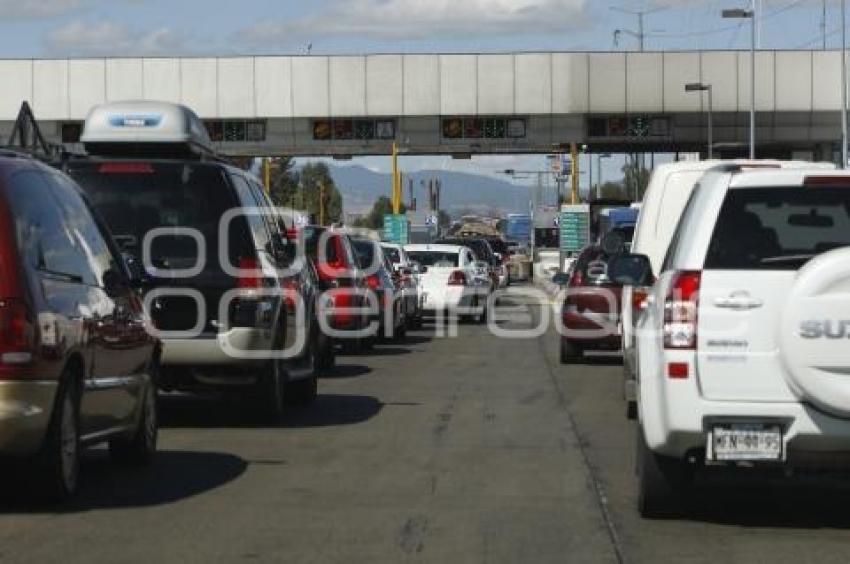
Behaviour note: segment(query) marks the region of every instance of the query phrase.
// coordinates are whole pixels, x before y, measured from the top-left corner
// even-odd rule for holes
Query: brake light
[[[633,311],[640,311],[649,295],[647,289],[640,289],[636,288],[632,290],[632,307]]]
[[[664,340],[664,347],[668,349],[689,350],[696,350],[697,344],[697,324],[701,271],[680,271],[675,274],[664,305],[664,324],[663,328]]]
[[[152,174],[155,172],[153,166],[148,163],[126,162],[116,162],[112,163],[102,163],[98,169],[100,174]]]
[[[570,280],[569,285],[572,286],[580,286],[584,285],[584,277],[581,269],[576,268]]]
[[[462,271],[455,271],[450,274],[448,281],[448,286],[466,286],[468,281],[466,274]]]
[[[243,271],[247,271],[247,273],[240,276],[237,281],[237,288],[242,289],[258,289],[262,288],[262,277],[255,276],[255,272],[259,270],[259,264],[257,258],[246,258],[244,257],[239,260],[239,269]]]
[[[370,289],[377,291],[380,287],[380,280],[377,274],[370,274],[366,279],[367,284]]]
[[[31,362],[34,337],[34,330],[30,321],[29,310],[23,301],[16,299],[0,299],[0,364],[23,364]]]
[[[806,187],[817,187],[826,186],[847,188],[845,187],[850,187],[850,176],[809,176],[804,179],[803,185]]]

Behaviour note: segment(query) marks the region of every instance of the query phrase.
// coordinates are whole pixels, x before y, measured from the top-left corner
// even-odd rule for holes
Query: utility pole
[[[666,9],[665,7],[661,7],[653,9],[636,10],[620,7],[610,7],[611,10],[616,11],[635,16],[638,18],[638,31],[626,29],[616,29],[614,32],[614,40],[615,46],[618,45],[620,35],[624,33],[633,36],[638,40],[639,48],[639,52],[645,51],[645,40],[646,36],[645,29],[645,16]]]
[[[848,83],[846,54],[847,46],[846,42],[847,38],[846,31],[846,0],[842,0],[841,5],[842,48],[841,62],[842,66],[842,157],[841,169],[846,169],[848,162],[848,127],[847,104],[847,93]]]
[[[827,48],[827,0],[822,0],[822,18],[821,22],[822,40],[822,49],[825,51]]]
[[[320,181],[320,196],[319,200],[320,212],[319,226],[325,226],[325,200],[324,196],[325,192],[325,185],[324,181]]]

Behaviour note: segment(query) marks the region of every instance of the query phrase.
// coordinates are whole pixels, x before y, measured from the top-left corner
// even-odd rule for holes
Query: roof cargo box
[[[94,107],[87,116],[81,138],[87,152],[92,155],[118,157],[159,157],[163,158],[214,157],[215,152],[204,124],[192,110],[182,105],[172,103],[151,101],[108,102]]]

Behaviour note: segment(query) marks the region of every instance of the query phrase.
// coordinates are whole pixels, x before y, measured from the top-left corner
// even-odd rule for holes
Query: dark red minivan
[[[563,286],[566,292],[562,308],[562,331],[560,349],[560,358],[563,365],[581,361],[586,350],[618,351],[621,347],[621,333],[619,329],[619,316],[622,291],[622,286],[611,281],[607,275],[608,263],[611,257],[599,246],[589,246],[582,251],[567,273],[559,276],[559,281],[565,282]]]
[[[156,379],[159,367],[159,343],[147,334],[141,303],[132,289],[128,270],[103,223],[92,212],[75,183],[65,175],[25,155],[0,151],[0,457],[24,460],[33,470],[27,474],[37,479],[36,493],[54,499],[67,497],[77,489],[81,447],[107,442],[113,457],[121,462],[148,463],[155,452],[157,439]]]

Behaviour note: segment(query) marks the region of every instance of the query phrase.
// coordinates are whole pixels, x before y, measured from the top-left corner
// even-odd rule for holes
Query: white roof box
[[[81,139],[88,153],[95,155],[153,157],[215,156],[215,152],[204,124],[193,111],[185,106],[172,103],[152,101],[108,102],[94,107],[87,116]]]

